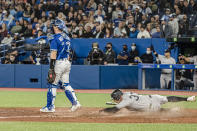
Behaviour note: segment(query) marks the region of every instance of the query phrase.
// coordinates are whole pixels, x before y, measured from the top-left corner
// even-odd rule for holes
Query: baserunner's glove
[[[47,79],[48,83],[52,84],[55,80],[56,76],[54,69],[56,60],[55,59],[51,59],[50,64],[50,68],[48,72],[48,78]]]
[[[48,83],[52,84],[55,80],[56,76],[54,69],[49,69],[48,74],[48,79],[47,77]]]

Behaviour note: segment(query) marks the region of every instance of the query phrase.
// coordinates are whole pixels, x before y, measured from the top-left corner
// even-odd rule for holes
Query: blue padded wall
[[[22,88],[41,88],[41,74],[42,76],[41,70],[41,66],[33,65],[15,65],[15,87]]]
[[[100,69],[100,82],[101,84],[100,89],[107,89],[124,88],[128,88],[132,89],[136,88],[137,90],[138,86],[138,67],[136,66],[101,66]]]
[[[70,75],[70,82],[71,86],[75,89],[99,89],[99,66],[87,66],[81,65],[83,66],[77,65],[72,65]],[[47,88],[47,75],[49,67],[50,66],[44,65],[42,65],[42,88]]]
[[[41,65],[41,70],[42,74],[41,79],[41,88],[47,88],[47,78],[49,67],[49,65]]]
[[[146,89],[151,88],[151,89],[155,88],[159,89],[160,87],[160,74],[161,70],[159,69],[145,69],[145,79],[146,77],[145,81],[145,85]]]
[[[1,65],[0,63],[0,87],[14,87],[14,81],[15,83],[14,78],[15,80],[14,73],[15,73],[14,69],[14,65]]]
[[[71,86],[75,89],[99,89],[100,86],[99,81],[100,83],[99,79],[100,81],[99,74],[99,66],[81,66],[73,65],[71,69],[70,76],[70,82]]]

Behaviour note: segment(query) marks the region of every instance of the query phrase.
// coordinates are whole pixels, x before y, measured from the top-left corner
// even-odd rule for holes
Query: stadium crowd
[[[37,38],[41,36],[49,36],[51,33],[51,22],[55,19],[61,19],[66,23],[67,29],[67,34],[72,38],[148,38],[161,38],[185,36],[187,35],[189,27],[189,21],[190,15],[197,11],[197,5],[195,0],[0,0],[0,45],[5,44],[10,47],[5,56],[6,59],[13,59],[13,62],[8,61],[3,63],[11,63],[15,64],[18,63],[13,57],[17,57],[18,53],[15,47],[22,46],[22,42],[19,42],[27,38]],[[133,54],[128,52],[125,53],[127,47],[123,47],[123,52],[119,53],[117,59],[125,64],[129,64],[129,61],[133,63],[134,59]],[[30,63],[35,63],[36,54],[31,54],[29,58]],[[142,59],[137,58],[135,61],[140,62],[145,62],[146,54]],[[115,61],[113,58],[109,61]],[[106,61],[102,61],[102,63],[106,63]],[[129,57],[124,58],[125,55]],[[151,55],[149,58],[152,60]],[[127,60],[126,63],[123,61]]]
[[[171,36],[179,36],[186,35],[189,28],[189,23],[188,19],[190,14],[197,11],[197,5],[195,0],[80,0],[76,1],[72,0],[0,0],[0,15],[1,27],[0,32],[1,34],[0,39],[3,42],[10,39],[9,34],[19,33],[23,37],[37,37],[40,31],[47,35],[50,31],[50,21],[56,18],[61,19],[65,22],[68,28],[68,34],[73,38],[135,38],[159,38]]]

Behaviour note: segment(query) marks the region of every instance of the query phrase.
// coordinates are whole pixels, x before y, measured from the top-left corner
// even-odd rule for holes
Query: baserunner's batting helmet
[[[111,94],[111,97],[112,99],[117,101],[120,100],[120,99],[123,94],[121,90],[119,89],[114,90]]]

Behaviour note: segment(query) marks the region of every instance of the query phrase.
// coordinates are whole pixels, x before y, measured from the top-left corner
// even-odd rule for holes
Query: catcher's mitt
[[[54,69],[50,69],[48,72],[48,79],[47,77],[48,82],[52,84],[55,80],[56,76]]]

